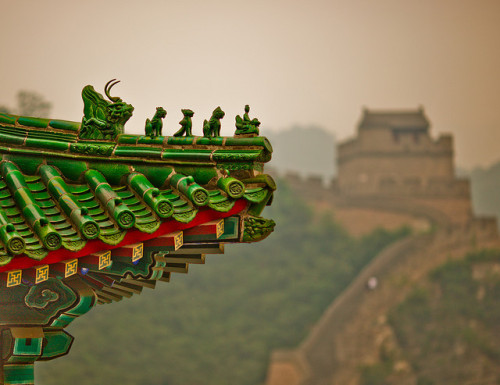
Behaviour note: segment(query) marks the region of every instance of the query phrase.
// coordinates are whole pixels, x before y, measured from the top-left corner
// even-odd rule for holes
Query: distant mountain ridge
[[[269,138],[273,146],[273,155],[272,166],[278,173],[283,174],[291,171],[299,173],[301,176],[318,175],[329,182],[336,173],[336,142],[334,134],[328,132],[324,129],[315,125],[307,126],[299,126],[297,125],[282,131],[269,131],[264,134]]]

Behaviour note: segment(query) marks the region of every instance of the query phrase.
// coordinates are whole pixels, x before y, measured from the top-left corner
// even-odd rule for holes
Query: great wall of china
[[[496,218],[475,216],[472,209],[469,181],[454,177],[452,137],[448,135],[432,141],[428,131],[429,125],[422,110],[402,113],[374,113],[367,110],[358,128],[358,137],[339,147],[339,174],[337,179],[326,185],[320,177],[301,178],[295,174],[289,173],[282,178],[300,196],[322,213],[329,212],[354,235],[362,235],[379,226],[392,229],[405,225],[413,227],[412,235],[390,246],[374,257],[372,261],[327,309],[306,338],[296,349],[273,351],[268,368],[266,385],[359,385],[359,365],[369,365],[380,361],[381,346],[397,346],[392,330],[385,321],[388,309],[402,301],[414,285],[432,270],[450,259],[463,257],[466,253],[485,248],[500,248],[500,240]],[[410,366],[402,359],[396,363],[400,374],[400,384],[415,384],[415,379]],[[377,290],[366,292],[366,282],[370,277],[377,277],[379,283]]]

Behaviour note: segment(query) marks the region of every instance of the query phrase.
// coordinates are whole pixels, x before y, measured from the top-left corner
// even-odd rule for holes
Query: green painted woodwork
[[[3,368],[4,380],[3,385],[29,385],[34,384],[34,363],[28,364],[5,364]]]
[[[89,289],[81,280],[78,276],[75,276],[65,281],[72,290],[78,294],[78,302],[69,309],[64,311],[64,314],[71,315],[78,317],[85,314],[92,309],[95,305],[95,296],[92,290]]]
[[[69,351],[72,345],[74,339],[71,335],[66,332],[62,330],[44,329],[44,338],[45,342],[42,354],[39,358],[39,360],[49,360],[60,357],[66,355]]]
[[[73,290],[60,280],[56,278],[49,278],[48,280],[33,286],[29,286],[22,284],[15,287],[15,289],[7,287],[0,287],[0,326],[11,325],[16,325],[21,326],[26,325],[48,325],[64,310],[76,304],[77,296]]]
[[[53,329],[46,329],[30,327],[20,328],[2,329],[0,345],[2,348],[2,357],[0,374],[3,373],[2,384],[34,384],[34,362],[38,360],[46,360],[55,358],[67,354],[73,341],[73,337],[61,330]]]
[[[66,327],[78,317],[68,314],[61,314],[51,325],[51,327],[61,328],[65,328]]]
[[[128,274],[131,278],[139,278],[150,279],[152,275],[152,267],[154,266],[154,262],[153,257],[151,252],[145,250],[144,255],[136,264],[119,261],[115,261],[111,267],[106,270],[107,274],[115,275],[117,277],[122,277]],[[89,276],[94,279],[99,281],[101,279],[100,276],[94,273],[88,273]],[[102,283],[106,283],[105,281]]]
[[[228,217],[230,218],[225,218],[224,223],[224,232],[218,239],[221,241],[232,241],[239,240],[239,234],[240,224],[239,217]]]
[[[15,338],[11,358],[6,362],[12,362],[30,359],[30,358],[34,361],[36,357],[40,356],[42,352],[42,346],[43,338]]]

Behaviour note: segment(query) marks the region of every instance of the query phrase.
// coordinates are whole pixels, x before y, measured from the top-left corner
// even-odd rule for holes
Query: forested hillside
[[[399,385],[403,384],[434,385],[474,384],[481,385],[500,383],[500,250],[484,250],[468,255],[462,260],[450,261],[429,273],[427,278],[419,283],[405,300],[389,312],[388,323],[393,329],[397,344],[380,352],[383,362],[362,368],[361,385]]]
[[[98,307],[74,323],[68,330],[77,338],[68,357],[36,364],[37,383],[43,385],[61,384],[180,385],[190,384],[203,385],[227,384],[254,385],[262,383],[265,377],[270,354],[273,349],[297,346],[327,307],[365,265],[384,247],[407,233],[404,229],[391,233],[379,230],[361,239],[353,239],[329,217],[317,218],[284,184],[280,184],[272,206],[264,211],[264,215],[277,221],[276,231],[268,239],[256,244],[227,246],[225,255],[208,256],[206,266],[191,265],[189,275],[174,275],[170,283],[157,285],[156,289],[118,303]]]

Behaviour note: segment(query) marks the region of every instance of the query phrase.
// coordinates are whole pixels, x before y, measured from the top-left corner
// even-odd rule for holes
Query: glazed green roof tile
[[[45,165],[41,166],[37,175],[23,175],[14,163],[3,161],[0,166],[3,178],[0,182],[0,241],[4,247],[0,251],[0,263],[5,263],[18,252],[9,248],[2,231],[7,223],[14,225],[10,236],[19,238],[25,245],[24,253],[35,260],[43,259],[50,250],[61,248],[73,251],[82,249],[88,240],[98,238],[106,244],[117,244],[122,240],[128,229],[133,227],[143,232],[151,233],[157,230],[163,219],[168,218],[181,222],[188,222],[193,219],[197,212],[199,203],[194,195],[190,195],[189,187],[193,187],[199,191],[205,189],[193,183],[191,177],[178,174],[174,175],[178,181],[175,189],[157,189],[140,173],[131,173],[126,184],[117,186],[111,186],[97,170],[89,170],[86,174],[87,184],[66,182],[61,174],[53,167]],[[223,212],[229,211],[233,207],[235,200],[227,195],[223,190],[216,188],[207,193],[207,205],[212,209]],[[257,202],[259,198],[264,199],[263,188],[250,188],[243,195],[251,202]],[[148,192],[157,191],[153,196],[149,197]],[[166,208],[162,209],[158,202],[163,202]],[[179,186],[185,181],[185,187]]]

